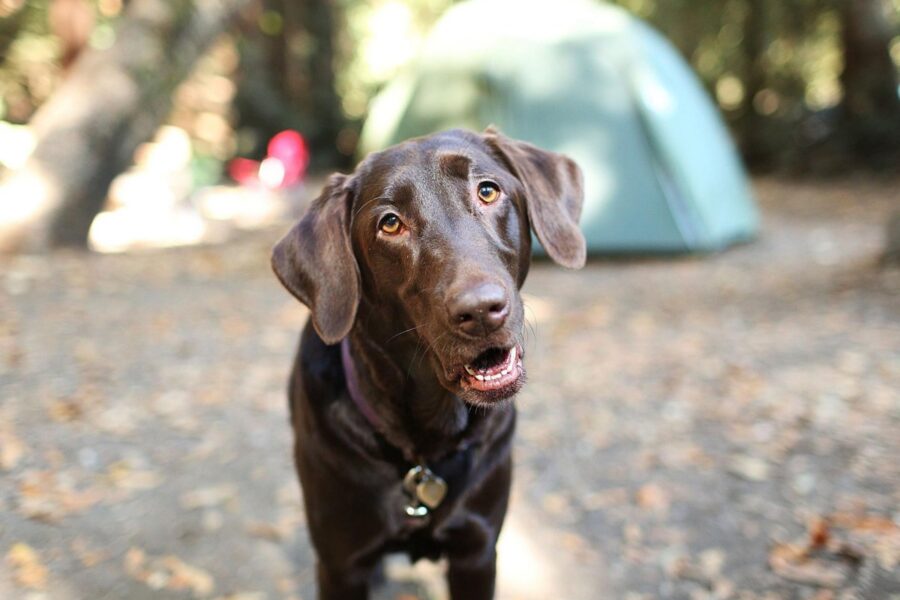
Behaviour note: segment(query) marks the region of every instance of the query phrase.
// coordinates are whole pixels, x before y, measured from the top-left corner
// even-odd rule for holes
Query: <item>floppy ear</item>
[[[543,150],[527,143],[507,138],[492,126],[485,130],[484,139],[523,185],[525,189],[526,202],[530,223],[537,237],[552,259],[560,265],[574,269],[584,267],[586,256],[586,243],[578,224],[584,199],[582,171],[574,161],[563,155]]]
[[[354,322],[360,295],[360,287],[358,267],[353,253],[349,234],[351,193],[347,185],[347,175],[336,174],[331,176],[325,188],[302,218],[274,247],[271,260],[273,270],[285,288],[310,309],[315,330],[326,344],[336,344],[348,334]]]

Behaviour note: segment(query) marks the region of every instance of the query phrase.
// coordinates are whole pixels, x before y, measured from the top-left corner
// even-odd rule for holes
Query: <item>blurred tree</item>
[[[888,19],[886,5],[880,0],[840,0],[844,62],[841,81],[844,90],[842,108],[842,131],[854,154],[864,157],[889,157],[895,166],[900,159],[900,98],[898,94],[897,67],[891,58],[890,47],[895,31]]]
[[[94,12],[87,0],[52,0],[49,9],[48,19],[51,30],[59,41],[61,49],[61,64],[64,70],[69,69],[88,42],[95,23]]]
[[[30,123],[37,143],[27,163],[3,182],[0,194],[11,200],[0,205],[0,249],[41,248],[52,246],[85,246],[92,219],[101,208],[112,180],[130,164],[137,146],[151,138],[170,111],[174,88],[190,73],[192,66],[234,17],[253,0],[217,0],[194,2],[187,0],[131,0],[114,30],[114,38],[106,49],[92,49],[81,54],[67,79],[40,108]]]
[[[242,153],[259,158],[264,151],[267,142],[276,132],[289,128],[301,131],[313,149],[314,166],[331,168],[345,162],[347,157],[338,152],[336,141],[347,120],[341,108],[341,100],[335,87],[335,73],[340,67],[335,42],[340,34],[343,11],[333,0],[312,0],[302,3],[286,0],[265,0],[259,10],[243,19],[240,43],[241,65],[236,104],[243,141]]]
[[[749,165],[756,168],[798,168],[830,173],[838,168],[897,165],[900,148],[900,135],[897,123],[897,65],[890,52],[893,44],[895,58],[900,45],[898,38],[898,0],[704,0],[612,0],[654,24],[675,44],[695,69],[718,102]]]
[[[741,76],[743,83],[743,92],[740,102],[739,113],[742,117],[737,123],[742,153],[746,161],[752,164],[759,164],[766,160],[770,153],[764,119],[754,104],[756,100],[766,87],[767,80],[765,52],[769,42],[768,13],[766,0],[747,0],[747,15],[744,23],[740,46],[743,65]]]
[[[0,3],[0,64],[5,62],[10,47],[18,34],[20,30],[23,19],[26,13],[25,6],[25,0],[7,0]]]

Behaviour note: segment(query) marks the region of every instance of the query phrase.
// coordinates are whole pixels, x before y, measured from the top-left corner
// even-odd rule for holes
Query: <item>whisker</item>
[[[406,380],[408,380],[410,376],[411,370],[415,361],[416,357],[417,356],[423,340],[422,341],[421,337],[417,339],[416,345],[413,356],[408,365],[406,373]]]
[[[420,342],[417,342],[417,346],[412,359],[411,359],[406,372],[406,377],[408,380],[413,367],[416,366],[417,357],[420,362],[424,359],[429,349],[433,348],[436,343],[449,332],[444,332],[435,339],[431,343],[427,344],[420,355],[419,354]]]
[[[402,335],[418,329],[421,326],[415,326],[400,332],[392,336],[385,341],[384,344],[388,343],[394,339]]]
[[[538,340],[535,323],[537,319],[535,314],[532,308],[527,304],[523,302],[523,308],[532,314],[533,320],[526,316],[524,320],[526,325],[531,332],[532,338],[536,344]]]

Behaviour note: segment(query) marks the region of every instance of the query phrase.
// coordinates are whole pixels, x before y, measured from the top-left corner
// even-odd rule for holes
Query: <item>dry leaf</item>
[[[811,548],[818,548],[827,546],[830,536],[828,521],[821,517],[816,517],[811,520],[808,529],[809,540],[808,543]]]
[[[559,516],[571,513],[572,507],[570,502],[565,494],[554,492],[545,495],[542,499],[542,506],[548,513]]]
[[[173,555],[169,555],[159,558],[149,558],[144,551],[138,548],[131,548],[126,554],[124,560],[124,569],[128,575],[154,589],[190,590],[196,598],[210,595],[215,587],[213,578],[207,571],[190,565]]]
[[[124,559],[124,568],[125,572],[134,578],[143,581],[144,566],[146,561],[146,555],[144,551],[138,548],[131,547],[126,553]]]
[[[248,535],[277,543],[281,541],[285,537],[279,527],[273,524],[265,522],[251,522],[246,525],[245,530]]]
[[[162,565],[169,571],[170,575],[167,586],[170,589],[177,590],[190,589],[196,598],[208,595],[214,590],[214,581],[211,575],[207,571],[190,565],[173,555],[168,555],[162,559]]]
[[[746,455],[740,455],[732,458],[728,467],[730,472],[748,481],[759,482],[767,480],[769,477],[770,466],[766,461],[754,456]]]
[[[182,507],[188,510],[199,508],[210,508],[224,503],[233,499],[236,494],[236,489],[234,485],[228,484],[221,485],[193,490],[182,495],[180,499]]]
[[[10,431],[0,431],[0,470],[5,471],[11,471],[16,467],[26,452],[26,446],[15,434]]]
[[[837,588],[844,584],[848,575],[846,567],[840,564],[810,557],[804,549],[788,544],[777,544],[770,553],[769,564],[774,572],[785,579],[804,584],[832,588]]]
[[[648,510],[663,512],[668,510],[670,503],[669,496],[665,489],[654,483],[643,485],[636,493],[636,503],[642,508]]]
[[[84,539],[79,537],[72,541],[70,545],[73,554],[77,557],[84,567],[90,568],[95,566],[106,559],[108,555],[105,552],[91,548]]]
[[[47,568],[43,565],[37,552],[27,544],[19,542],[12,545],[6,556],[6,561],[14,570],[14,579],[17,584],[23,587],[41,590],[46,587],[48,573]]]
[[[114,486],[120,489],[128,491],[134,491],[152,489],[160,485],[163,479],[157,471],[138,469],[133,469],[127,461],[117,461],[109,466],[107,470],[107,477]]]
[[[55,422],[66,423],[74,421],[80,418],[84,415],[84,408],[78,401],[71,400],[57,400],[52,403],[48,410],[48,414]]]

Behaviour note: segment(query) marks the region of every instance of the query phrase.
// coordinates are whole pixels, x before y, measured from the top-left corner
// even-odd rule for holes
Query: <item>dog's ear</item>
[[[491,125],[483,132],[484,139],[512,173],[524,186],[530,223],[538,239],[554,261],[563,266],[574,269],[584,267],[586,256],[586,243],[578,224],[584,199],[582,171],[574,161],[563,155],[543,150],[527,143],[507,138]]]
[[[350,205],[352,196],[346,175],[334,174],[329,180],[319,197],[315,199],[306,214],[274,247],[271,260],[273,270],[285,288],[310,309],[315,330],[326,344],[335,344],[348,334],[354,322],[360,296],[360,277],[350,240]]]

